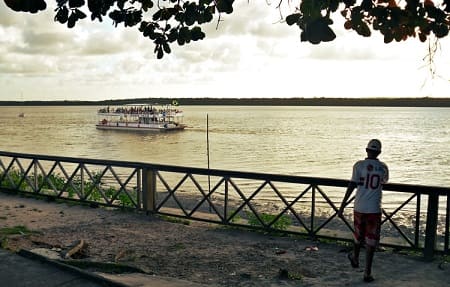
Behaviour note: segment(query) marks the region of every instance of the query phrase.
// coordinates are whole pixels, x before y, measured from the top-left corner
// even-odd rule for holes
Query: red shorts
[[[369,246],[376,247],[378,244],[380,239],[381,217],[381,213],[361,213],[354,211],[354,229],[355,227],[354,237],[355,243],[360,244],[364,243]]]

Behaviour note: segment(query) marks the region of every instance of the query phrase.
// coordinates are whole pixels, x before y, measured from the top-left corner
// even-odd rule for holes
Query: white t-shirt
[[[361,160],[355,163],[353,167],[353,171],[351,181],[357,184],[357,190],[354,205],[354,210],[361,213],[381,213],[382,185],[388,181],[389,174],[387,165],[377,159],[372,159],[366,158],[365,160]]]

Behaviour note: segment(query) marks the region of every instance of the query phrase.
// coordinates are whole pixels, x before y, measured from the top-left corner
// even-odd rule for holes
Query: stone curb
[[[53,260],[41,255],[31,252],[27,250],[22,249],[17,252],[17,254],[25,258],[33,260],[37,260],[42,262],[56,267],[63,271],[67,271],[89,280],[100,284],[104,286],[119,287],[128,287],[128,285],[113,281],[104,277],[98,275],[67,264]]]

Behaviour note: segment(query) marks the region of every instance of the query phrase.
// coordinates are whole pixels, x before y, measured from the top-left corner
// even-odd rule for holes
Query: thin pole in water
[[[210,176],[209,172],[210,166],[210,158],[209,141],[209,116],[207,113],[206,118],[206,131],[207,149],[207,159],[208,177],[208,195],[210,192]],[[209,210],[211,213],[211,205],[209,205]]]

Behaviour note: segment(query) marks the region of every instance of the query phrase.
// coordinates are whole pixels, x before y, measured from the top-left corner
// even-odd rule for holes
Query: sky
[[[421,43],[417,38],[399,43],[384,44],[382,36],[375,32],[371,38],[364,38],[344,28],[340,14],[332,26],[338,37],[333,41],[316,45],[300,41],[300,31],[298,27],[279,22],[280,14],[275,5],[263,0],[235,0],[233,15],[222,15],[222,21],[216,30],[216,21],[205,27],[206,39],[180,47],[176,44],[172,45],[172,52],[159,61],[154,54],[152,41],[143,37],[136,28],[115,28],[110,21],[92,22],[87,18],[72,29],[53,21],[55,1],[48,1],[46,10],[37,14],[13,12],[0,0],[0,101],[55,100],[88,100],[92,101],[134,98],[194,98],[198,97],[221,98],[284,98],[301,97],[305,98],[324,97],[332,98],[417,97],[450,97],[450,38],[440,40],[440,47],[435,56],[435,76],[433,77],[424,58],[428,52],[428,43]]]

